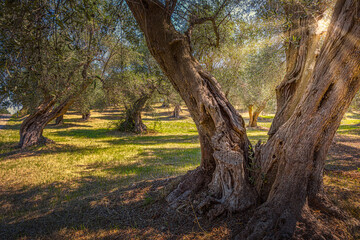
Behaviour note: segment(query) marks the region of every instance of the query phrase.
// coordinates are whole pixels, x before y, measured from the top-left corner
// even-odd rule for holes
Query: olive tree
[[[307,207],[336,212],[329,204],[324,193],[322,176],[327,152],[343,115],[360,87],[360,47],[359,43],[360,29],[358,22],[360,11],[360,5],[357,0],[338,0],[336,4],[327,34],[319,53],[315,52],[318,37],[315,30],[322,15],[324,4],[320,1],[289,1],[284,6],[284,10],[291,18],[291,25],[286,31],[292,39],[286,53],[286,74],[284,80],[277,89],[278,109],[267,143],[253,148],[248,140],[244,121],[227,99],[216,79],[204,69],[192,53],[188,31],[181,32],[174,23],[172,17],[179,1],[137,0],[128,0],[127,3],[144,34],[150,51],[185,102],[198,129],[202,154],[200,167],[186,174],[178,187],[166,198],[172,207],[199,192],[205,193],[197,207],[207,209],[209,218],[217,216],[226,211],[242,211],[252,207],[257,207],[242,236],[249,239],[288,239],[292,237],[296,224],[302,213],[304,218],[311,218],[311,213],[307,211]],[[190,29],[200,19],[192,16],[189,23]]]
[[[105,2],[96,0],[82,1],[25,1],[2,1],[1,20],[1,48],[2,60],[5,66],[1,68],[3,76],[2,81],[3,90],[13,103],[19,103],[30,109],[30,114],[23,122],[20,128],[20,138],[19,147],[23,148],[46,141],[42,134],[44,127],[52,120],[59,116],[63,115],[79,95],[93,82],[96,72],[93,67],[94,63],[101,57],[106,50],[102,42],[108,34],[116,30],[114,17],[120,9],[111,2]]]

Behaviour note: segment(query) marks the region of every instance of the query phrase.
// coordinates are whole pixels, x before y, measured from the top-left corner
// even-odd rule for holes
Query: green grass
[[[138,182],[182,175],[189,170],[194,169],[200,164],[200,147],[196,127],[186,111],[182,113],[187,116],[179,120],[168,118],[170,110],[155,108],[155,112],[144,114],[144,122],[150,129],[150,133],[145,135],[124,134],[114,130],[114,124],[120,113],[116,111],[93,112],[90,121],[86,122],[81,121],[81,116],[72,113],[65,116],[65,126],[48,126],[44,131],[44,136],[56,142],[52,144],[33,148],[28,151],[13,150],[19,139],[19,130],[21,119],[12,118],[5,129],[0,130],[0,223],[15,222],[36,218],[44,209],[61,208],[66,204],[86,198],[91,198],[123,189]],[[251,143],[255,144],[259,139],[265,142],[267,138],[267,130],[270,126],[273,116],[263,116],[259,123],[260,128],[247,130]],[[342,134],[359,134],[360,114],[347,114],[338,132]],[[153,201],[150,196],[143,198],[146,204]]]

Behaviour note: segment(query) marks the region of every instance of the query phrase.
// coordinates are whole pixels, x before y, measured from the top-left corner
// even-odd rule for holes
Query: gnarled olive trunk
[[[302,4],[295,1],[290,1],[285,4],[285,14],[290,17],[291,25],[285,34],[286,40],[286,73],[282,82],[276,89],[277,107],[277,111],[272,124],[268,133],[270,136],[274,135],[281,125],[285,123],[290,118],[306,90],[310,80],[314,67],[321,34],[318,30],[318,21],[323,17],[324,9],[324,5],[319,1],[317,6],[312,13],[308,13]]]
[[[212,209],[209,213],[210,216],[215,216],[220,214],[226,209],[230,211],[237,211],[246,209],[255,204],[256,200],[256,194],[249,181],[247,168],[250,164],[251,146],[246,134],[245,123],[234,108],[225,97],[216,79],[202,69],[199,63],[191,54],[189,39],[184,35],[177,32],[171,22],[171,15],[165,7],[152,0],[128,1],[127,2],[145,36],[150,51],[186,104],[199,132],[203,153],[201,166],[195,171],[191,172],[173,193],[167,198],[171,204],[184,200],[196,190],[205,190],[209,191],[209,198],[201,204]],[[194,181],[208,184],[201,184],[202,188],[195,187]]]
[[[82,77],[83,81],[78,90],[71,89],[71,87],[64,90],[64,93],[70,92],[68,96],[61,99],[54,97],[45,99],[41,105],[37,108],[35,112],[26,118],[22,123],[20,127],[20,139],[18,147],[25,148],[33,145],[40,144],[46,142],[46,138],[42,136],[43,130],[49,122],[62,115],[65,114],[68,109],[74,101],[76,97],[84,91],[90,84],[93,81],[87,77],[87,70],[90,65],[91,61],[89,61],[81,65],[83,68],[81,72]],[[74,72],[69,73],[69,78],[73,76]]]
[[[175,118],[180,118],[180,112],[182,111],[180,105],[178,104],[176,104],[173,111],[172,117]]]
[[[147,131],[147,127],[142,121],[141,113],[145,106],[147,101],[150,99],[153,91],[152,90],[150,94],[146,94],[142,96],[134,102],[134,103],[130,108],[126,109],[125,116],[125,120],[120,124],[119,129],[122,131],[128,131],[136,133],[146,133]]]
[[[266,105],[266,101],[264,101],[261,105],[256,107],[255,111],[253,113],[253,107],[251,104],[249,107],[249,127],[257,127],[258,118],[261,112],[265,109]]]
[[[47,140],[43,135],[43,130],[48,123],[54,119],[64,114],[68,109],[72,103],[74,99],[68,98],[61,103],[55,107],[56,102],[57,102],[55,98],[49,99],[44,101],[37,109],[34,113],[27,117],[23,122],[20,127],[20,139],[18,147],[25,148],[34,145],[45,143]]]
[[[289,119],[282,124],[275,133],[257,154],[257,162],[260,169],[256,181],[257,192],[261,193],[261,198],[264,203],[260,206],[248,225],[248,239],[261,239],[265,237],[276,238],[291,238],[295,228],[296,222],[307,202],[314,207],[321,207],[326,205],[326,198],[323,191],[323,172],[327,153],[335,133],[344,114],[360,86],[360,26],[359,22],[360,14],[360,6],[356,0],[339,0],[336,5],[334,14],[325,40],[311,76],[308,87]]]

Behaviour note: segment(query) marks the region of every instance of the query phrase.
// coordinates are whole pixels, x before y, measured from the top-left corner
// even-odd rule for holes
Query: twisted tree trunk
[[[249,127],[257,127],[258,118],[261,112],[265,109],[267,101],[265,101],[259,106],[257,106],[255,111],[253,113],[252,110],[252,105],[251,108],[251,116],[250,113],[250,106],[249,109]]]
[[[207,208],[209,217],[217,216],[225,210],[232,211],[240,211],[260,203],[255,213],[241,239],[291,239],[298,219],[308,200],[319,199],[323,200],[322,176],[325,158],[332,139],[344,113],[360,87],[360,42],[360,8],[357,0],[338,0],[328,34],[315,65],[316,53],[317,37],[313,36],[311,29],[318,19],[304,16],[299,17],[300,44],[293,48],[289,54],[295,58],[289,57],[287,77],[277,91],[279,108],[273,127],[270,132],[271,137],[265,145],[256,147],[255,156],[246,134],[245,123],[223,94],[217,81],[205,71],[191,54],[188,38],[176,31],[171,22],[171,6],[177,1],[166,1],[165,5],[155,0],[131,0],[127,2],[146,38],[149,49],[186,104],[199,132],[202,156],[200,167],[186,174],[178,186],[166,199],[174,207],[198,191],[207,192],[207,198],[199,204],[197,208]]]
[[[248,225],[248,239],[261,239],[265,237],[276,238],[291,238],[296,222],[306,204],[307,199],[310,206],[333,212],[334,207],[326,209],[329,205],[323,190],[323,172],[327,153],[335,133],[344,114],[360,86],[360,6],[356,0],[338,0],[325,41],[310,78],[308,87],[289,119],[279,127],[276,132],[257,154],[258,156],[257,162],[260,168],[256,181],[256,188],[261,194],[261,198],[264,203],[260,206]]]
[[[91,80],[87,76],[87,70],[90,65],[91,61],[86,62],[88,63],[83,64],[83,69],[81,73],[84,80],[78,90],[74,90],[70,88],[64,91],[65,95],[67,92],[69,95],[61,100],[56,97],[49,98],[51,97],[46,98],[43,102],[37,109],[34,113],[27,117],[22,123],[20,127],[20,139],[18,147],[22,148],[26,148],[35,145],[44,143],[48,140],[43,136],[43,130],[49,122],[62,115],[65,114],[68,109],[74,101],[78,95],[85,91],[87,87],[91,84]],[[70,77],[74,74],[70,73],[68,77]]]
[[[141,133],[146,133],[147,131],[147,126],[143,123],[141,115],[141,113],[145,106],[147,101],[150,99],[153,92],[153,89],[150,94],[146,94],[142,96],[134,102],[134,103],[130,108],[126,109],[126,112],[125,121],[121,123],[119,129],[122,131],[128,131],[140,134]]]
[[[319,1],[312,13],[308,13],[304,8],[302,4],[295,1],[290,1],[285,4],[285,14],[290,17],[291,25],[285,34],[286,38],[286,74],[281,84],[276,88],[277,106],[277,111],[272,124],[268,133],[270,136],[274,135],[281,125],[285,123],[290,118],[306,90],[310,80],[318,53],[317,51],[321,34],[318,30],[318,22],[323,16],[325,6]]]
[[[65,100],[61,103],[58,106],[54,107],[57,101],[55,98],[45,100],[40,106],[39,106],[35,112],[25,119],[21,125],[20,130],[20,139],[18,147],[22,148],[26,148],[33,145],[42,144],[48,141],[43,135],[43,130],[48,123],[54,119],[64,114],[73,102],[73,99],[69,98]]]
[[[212,180],[209,184],[199,184],[205,187],[211,197],[204,202],[203,206],[209,206],[213,211],[208,212],[210,216],[215,216],[220,214],[226,209],[230,211],[245,210],[256,203],[256,194],[247,177],[249,173],[247,168],[250,164],[251,146],[246,134],[245,123],[234,108],[225,97],[217,81],[209,74],[203,70],[199,63],[191,54],[188,38],[176,31],[170,20],[170,16],[166,8],[156,1],[146,0],[142,1],[128,1],[129,6],[145,35],[149,49],[175,88],[184,100],[197,127],[201,141],[203,156],[200,168],[190,173],[174,192],[168,197],[168,201],[174,205],[200,189],[194,186],[194,181],[204,183]],[[190,179],[195,179],[192,183]]]

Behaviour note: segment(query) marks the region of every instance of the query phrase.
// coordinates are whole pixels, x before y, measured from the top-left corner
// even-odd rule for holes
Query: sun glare
[[[322,18],[322,19],[318,21],[317,34],[322,34],[326,32],[328,28],[330,21],[328,18]]]

